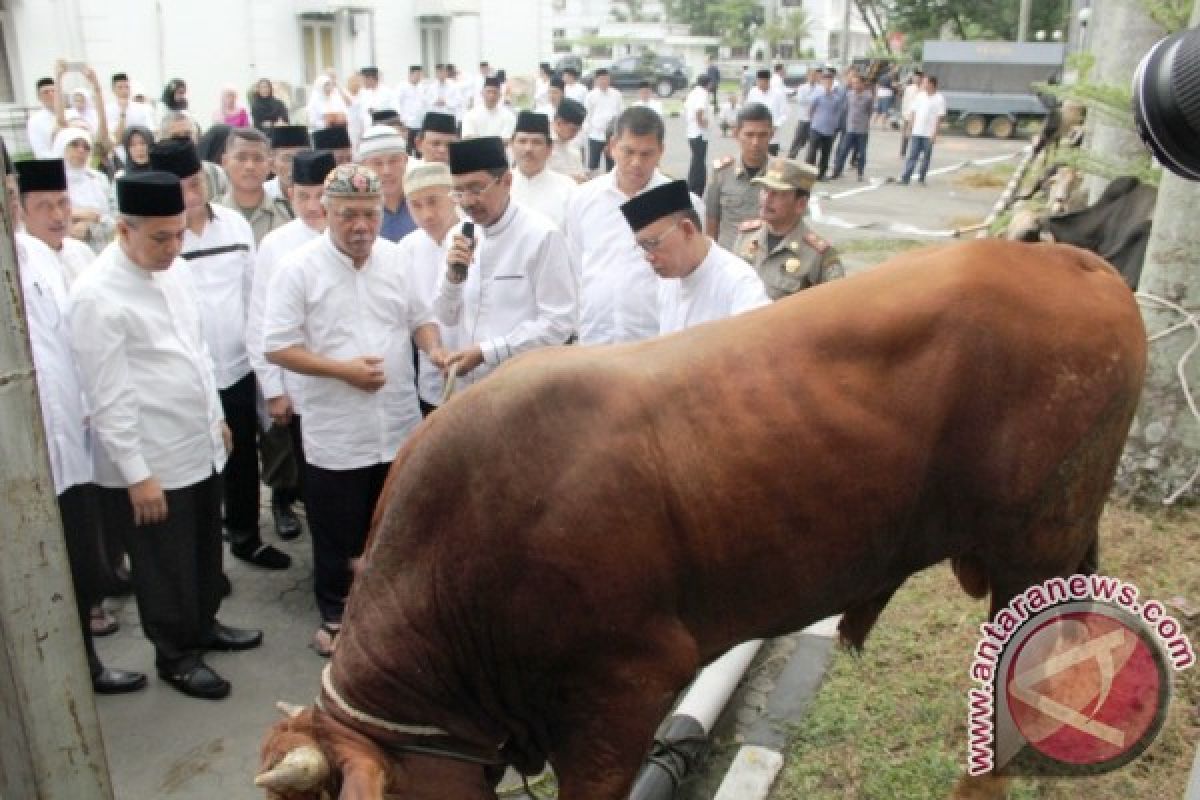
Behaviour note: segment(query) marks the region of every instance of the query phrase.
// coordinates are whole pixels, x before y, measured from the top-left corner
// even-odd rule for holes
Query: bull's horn
[[[299,705],[293,704],[283,701],[277,701],[276,708],[283,714],[288,717],[293,719],[300,715],[304,710],[304,707]]]
[[[254,782],[257,787],[279,791],[311,791],[321,786],[330,775],[329,762],[320,750],[312,746],[305,745],[293,749],[274,767],[268,771],[257,775]]]

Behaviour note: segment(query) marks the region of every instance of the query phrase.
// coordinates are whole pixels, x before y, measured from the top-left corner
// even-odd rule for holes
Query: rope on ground
[[[1182,315],[1184,319],[1149,337],[1148,341],[1153,342],[1187,328],[1191,328],[1195,335],[1191,344],[1177,362],[1176,373],[1189,408],[1197,423],[1200,424],[1200,409],[1188,384],[1186,373],[1186,364],[1200,345],[1200,315],[1189,311],[1178,304],[1147,292],[1138,292],[1134,295],[1140,300],[1153,303]],[[1192,487],[1200,476],[1200,462],[1185,483],[1161,501],[1164,506],[1171,506]]]

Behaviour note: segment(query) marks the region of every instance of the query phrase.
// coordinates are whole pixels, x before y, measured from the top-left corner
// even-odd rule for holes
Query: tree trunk
[[[1188,182],[1164,171],[1139,287],[1140,292],[1174,304],[1175,310],[1149,297],[1141,299],[1147,332],[1151,339],[1145,389],[1118,476],[1118,490],[1138,501],[1169,504],[1181,499],[1195,500],[1200,497],[1196,478],[1200,462],[1200,424],[1185,394],[1185,385],[1198,396],[1195,403],[1200,408],[1200,353],[1190,354],[1189,349],[1200,349],[1200,273],[1195,266],[1200,253],[1200,226],[1196,226],[1196,208],[1200,207],[1200,183]],[[1196,0],[1191,25],[1200,24],[1200,0]]]
[[[1087,32],[1086,50],[1095,55],[1095,66],[1089,78],[1093,83],[1129,87],[1139,61],[1156,41],[1166,35],[1166,31],[1151,19],[1143,3],[1136,0],[1096,0],[1093,4],[1091,19]],[[1094,113],[1089,115],[1085,149],[1111,160],[1128,160],[1145,151],[1132,126],[1113,125],[1113,120]],[[1083,183],[1091,202],[1095,202],[1108,184],[1108,179],[1090,174]]]

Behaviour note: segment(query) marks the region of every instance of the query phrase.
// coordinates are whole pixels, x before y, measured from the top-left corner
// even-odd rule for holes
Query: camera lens
[[[1178,176],[1191,180],[1200,180],[1200,28],[1177,33],[1158,42],[1142,60],[1134,76],[1133,91],[1133,109],[1136,126],[1143,141],[1163,166]]]

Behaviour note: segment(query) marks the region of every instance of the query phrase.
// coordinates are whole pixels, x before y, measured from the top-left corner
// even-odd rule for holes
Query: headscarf
[[[273,94],[273,84],[266,78],[256,81],[251,106],[251,114],[254,126],[260,129],[265,129],[267,121],[288,123],[287,107]],[[264,81],[268,84],[269,92],[265,97],[259,94],[258,89],[259,84]]]
[[[164,88],[162,96],[162,101],[164,105],[168,110],[177,111],[182,111],[187,109],[187,98],[177,102],[174,97],[175,93],[181,86],[186,86],[185,82],[181,79],[176,78],[169,81]]]
[[[217,112],[214,118],[215,122],[223,123],[238,126],[245,126],[249,124],[249,114],[240,96],[240,92],[235,86],[227,85],[222,88]],[[232,110],[225,108],[225,95],[231,95],[233,99],[233,105]]]
[[[151,170],[150,164],[147,155],[147,161],[141,164],[134,162],[130,154],[130,145],[133,135],[141,135],[149,146],[155,142],[154,134],[145,127],[135,125],[127,127],[122,137],[121,144],[126,155],[123,164],[125,174]]]
[[[86,123],[90,132],[95,133],[98,126],[98,114],[92,101],[90,92],[86,88],[80,87],[72,90],[69,94],[71,102],[68,110],[74,114],[67,114],[68,118],[76,118],[80,119]],[[84,101],[84,107],[82,112],[75,108],[73,100],[76,95],[83,97]]]
[[[346,106],[340,92],[335,89],[327,95],[325,90],[332,82],[330,76],[322,74],[317,77],[311,88],[308,106],[308,123],[310,128],[317,129],[325,127],[324,115],[330,113],[340,113],[348,116]]]
[[[88,208],[106,213],[110,212],[109,199],[104,180],[96,177],[88,167],[73,167],[65,157],[66,148],[74,141],[82,140],[92,145],[92,135],[85,129],[73,125],[59,130],[55,135],[52,146],[53,156],[57,158],[63,158],[67,177],[68,189],[72,205],[78,208]]]

